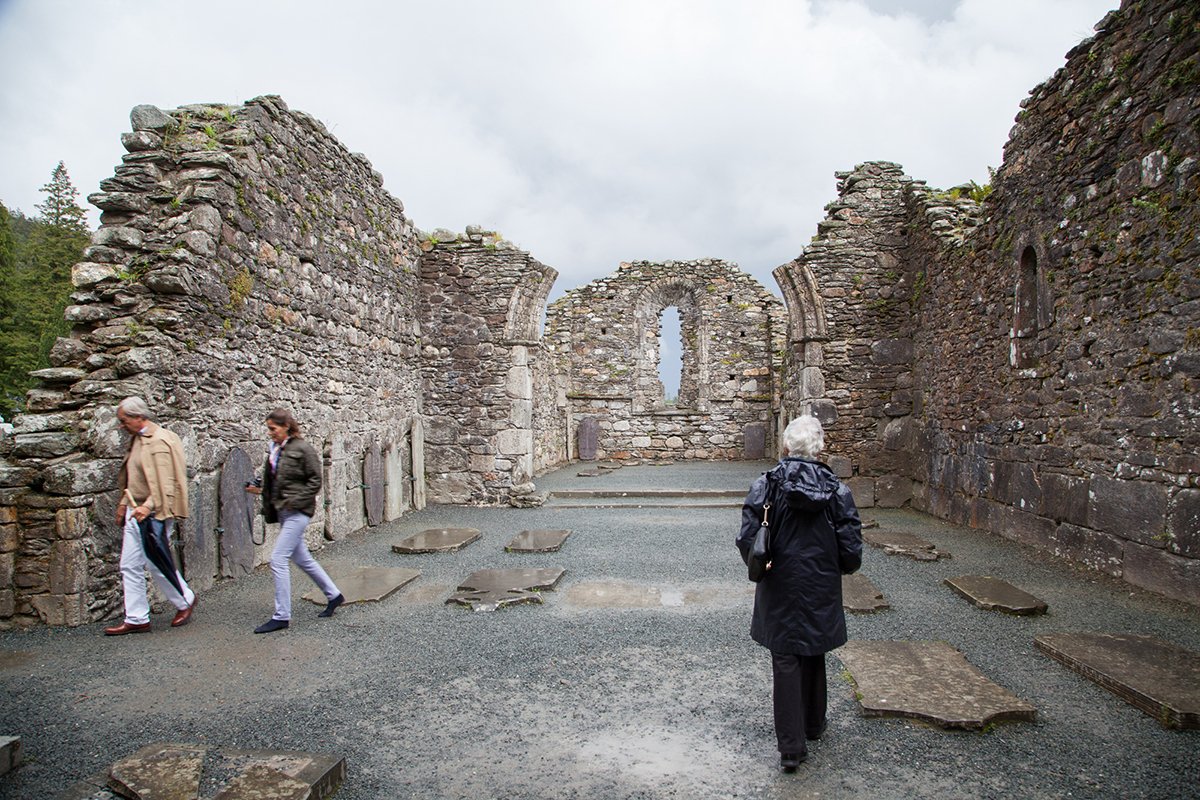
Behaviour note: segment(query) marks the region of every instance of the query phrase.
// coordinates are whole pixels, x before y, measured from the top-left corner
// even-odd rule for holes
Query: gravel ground
[[[317,557],[328,568],[373,564],[421,569],[419,580],[382,603],[343,607],[333,619],[316,619],[318,607],[299,598],[312,584],[293,570],[295,610],[289,631],[256,637],[251,629],[271,615],[271,578],[267,570],[203,593],[192,625],[170,630],[168,614],[154,615],[154,634],[106,639],[101,625],[0,633],[0,734],[21,735],[26,763],[0,780],[0,798],[47,798],[143,745],[158,741],[203,742],[229,747],[317,751],[345,755],[349,772],[337,800],[396,798],[915,798],[1175,798],[1200,797],[1200,732],[1165,731],[1153,719],[1034,649],[1033,635],[1046,632],[1150,633],[1200,651],[1200,616],[1195,609],[1068,566],[1012,542],[910,512],[867,510],[880,524],[920,533],[954,558],[925,564],[867,547],[863,570],[892,602],[893,610],[848,618],[851,638],[945,640],[996,682],[1038,707],[1038,723],[1005,723],[976,733],[944,731],[917,722],[863,718],[835,655],[830,658],[830,729],[795,775],[780,774],[771,723],[769,658],[747,635],[752,592],[733,544],[740,511],[731,508],[497,509],[436,506],[326,548]],[[577,478],[578,465],[538,479],[539,488],[742,488],[768,465],[736,463],[626,468],[598,478]],[[458,581],[478,568],[552,565],[568,572],[543,603],[478,613],[443,603]],[[1028,619],[975,609],[940,582],[970,572],[1004,578],[1049,602],[1049,614]],[[477,527],[484,537],[457,554],[393,555],[390,545],[429,527]],[[517,555],[502,551],[512,535],[525,528],[565,528],[574,531],[561,553]],[[599,606],[585,588],[607,585],[606,603],[643,607]],[[662,603],[646,606],[647,587],[657,588]]]

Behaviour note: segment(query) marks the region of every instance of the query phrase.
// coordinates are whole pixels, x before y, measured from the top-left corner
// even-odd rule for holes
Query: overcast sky
[[[0,0],[0,201],[31,215],[55,164],[63,159],[83,199],[119,164],[130,108],[144,102],[167,108],[194,102],[240,103],[260,94],[281,94],[289,106],[317,116],[350,150],[365,153],[418,227],[461,230],[470,223],[494,229],[561,273],[553,295],[614,271],[620,261],[713,257],[734,261],[778,294],[770,271],[800,254],[836,193],[833,173],[867,160],[891,160],[938,188],[987,178],[987,166],[997,166],[1021,98],[1064,63],[1064,56],[1118,0],[743,0],[490,0],[419,2],[209,0],[205,2]]]

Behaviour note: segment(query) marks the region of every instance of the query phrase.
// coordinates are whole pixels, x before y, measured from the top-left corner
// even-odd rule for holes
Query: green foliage
[[[49,366],[49,352],[57,337],[66,334],[70,328],[62,317],[71,292],[71,269],[80,259],[89,240],[84,211],[74,199],[78,194],[61,162],[53,170],[50,182],[40,189],[47,194],[46,202],[36,205],[42,216],[31,219],[17,212],[10,212],[0,204],[0,414],[6,418],[23,409],[24,394],[33,384],[28,372]]]

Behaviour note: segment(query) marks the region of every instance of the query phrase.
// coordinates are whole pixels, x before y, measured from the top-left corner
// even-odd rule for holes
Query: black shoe
[[[806,739],[811,740],[820,740],[828,728],[828,722],[826,721],[816,733],[806,733]]]
[[[254,629],[254,634],[263,634],[285,629],[289,628],[289,622],[286,620],[280,620],[272,619]]]
[[[339,606],[345,602],[344,594],[339,593],[337,596],[328,601],[325,609],[317,615],[319,617],[332,617]]]
[[[780,762],[782,770],[786,773],[794,773],[798,767],[807,757],[807,753],[782,753]]]

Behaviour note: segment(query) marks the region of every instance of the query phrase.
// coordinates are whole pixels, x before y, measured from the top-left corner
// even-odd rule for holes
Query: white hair
[[[141,397],[135,396],[130,396],[122,400],[117,406],[117,412],[123,412],[128,416],[150,419],[151,415],[150,409],[146,403]]]
[[[812,459],[816,457],[824,448],[824,433],[822,425],[816,417],[806,415],[795,418],[788,424],[783,433],[783,444],[789,455]]]

